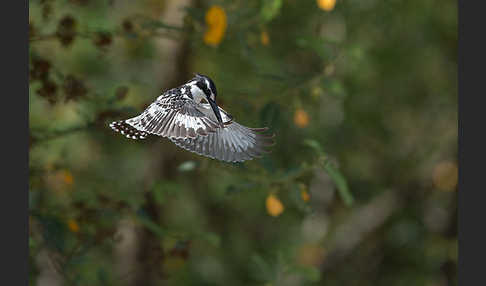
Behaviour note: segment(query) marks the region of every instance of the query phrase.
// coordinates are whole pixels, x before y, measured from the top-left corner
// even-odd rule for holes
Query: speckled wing
[[[109,125],[116,131],[131,139],[144,139],[150,134],[167,137],[178,146],[194,153],[216,159],[229,162],[241,162],[255,158],[269,152],[266,148],[274,145],[273,136],[263,134],[268,128],[248,128],[234,121],[231,115],[219,107],[224,127],[220,126],[209,104],[196,104],[192,101],[188,100],[176,93],[170,93],[160,97],[138,116],[127,120],[113,122]]]
[[[195,138],[199,136],[205,136],[216,131],[219,126],[217,122],[210,119],[205,114],[198,110],[197,106],[193,101],[186,99],[181,95],[168,93],[170,94],[161,96],[141,113],[139,116],[126,120],[125,123],[140,131],[164,137],[179,138]]]
[[[252,159],[256,157],[260,157],[264,154],[269,152],[266,148],[274,145],[273,136],[269,136],[264,134],[267,128],[248,128],[234,121],[221,107],[220,110],[224,123],[224,128],[218,128],[215,132],[211,133],[206,136],[199,136],[195,138],[179,138],[169,137],[170,140],[178,146],[192,152],[215,159],[230,162],[241,162]],[[199,110],[210,118],[214,117],[209,110],[210,107],[201,104]]]

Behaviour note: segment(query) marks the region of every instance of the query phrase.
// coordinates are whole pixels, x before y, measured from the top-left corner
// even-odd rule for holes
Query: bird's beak
[[[221,126],[223,126],[222,118],[218,107],[215,101],[214,102],[211,98],[207,98],[207,100],[209,103],[217,119]]]

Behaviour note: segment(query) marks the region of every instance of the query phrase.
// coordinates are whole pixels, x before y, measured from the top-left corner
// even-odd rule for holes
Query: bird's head
[[[204,98],[210,104],[213,111],[217,119],[222,126],[223,124],[220,112],[218,107],[216,103],[217,92],[216,87],[213,81],[207,76],[196,73],[194,78],[191,81],[196,89],[198,94],[201,94],[201,99],[200,97],[199,102]]]
[[[206,96],[207,97],[214,101],[216,101],[217,93],[216,87],[213,81],[207,76],[196,73],[194,78],[193,79],[196,83],[196,85]]]

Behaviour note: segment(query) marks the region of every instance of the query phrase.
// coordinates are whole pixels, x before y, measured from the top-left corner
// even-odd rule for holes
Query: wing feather
[[[264,135],[268,128],[248,128],[234,121],[232,116],[220,108],[225,127],[219,125],[209,104],[196,104],[191,100],[185,99],[179,94],[171,94],[170,92],[158,98],[151,104],[138,116],[122,121],[111,123],[114,130],[124,133],[130,132],[130,137],[137,137],[144,138],[149,134],[167,137],[178,146],[192,152],[215,159],[230,162],[241,162],[259,157],[269,152],[266,148],[274,144],[273,136]]]
[[[215,131],[219,127],[218,123],[207,117],[204,113],[199,110],[197,105],[190,100],[184,99],[182,97],[176,98],[170,95],[164,97],[160,97],[146,108],[139,116],[126,120],[125,122],[138,130],[164,137],[186,138],[185,137],[195,138],[198,136],[204,136]]]
[[[178,146],[192,152],[215,159],[230,162],[240,162],[253,159],[253,158],[260,157],[265,153],[270,152],[264,148],[274,145],[273,136],[268,136],[263,134],[267,129],[258,128],[254,129],[246,127],[234,121],[222,128],[218,128],[215,132],[203,137],[189,138],[184,139],[169,137],[170,140]]]

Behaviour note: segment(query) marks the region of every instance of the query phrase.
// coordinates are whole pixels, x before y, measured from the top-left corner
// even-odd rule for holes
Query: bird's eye
[[[202,98],[200,102],[200,103],[209,104],[207,100],[204,98]]]

